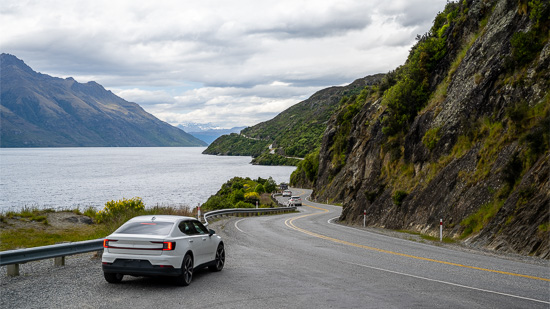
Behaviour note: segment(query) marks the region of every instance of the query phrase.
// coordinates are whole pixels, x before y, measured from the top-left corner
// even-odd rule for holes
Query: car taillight
[[[110,242],[115,242],[118,240],[114,240],[104,239],[103,246],[105,248],[109,248],[110,246]]]
[[[176,245],[176,243],[174,242],[163,242],[163,250],[174,250]]]
[[[175,242],[152,242],[155,243],[162,243],[163,245],[162,250],[164,251],[175,250],[176,244]]]

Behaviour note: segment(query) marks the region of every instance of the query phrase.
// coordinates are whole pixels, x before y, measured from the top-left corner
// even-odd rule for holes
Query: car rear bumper
[[[102,265],[103,272],[108,273],[117,273],[125,275],[146,276],[177,276],[181,275],[181,268],[174,268],[170,266],[152,265],[148,260],[144,260],[118,259],[112,263],[108,263],[104,262]]]

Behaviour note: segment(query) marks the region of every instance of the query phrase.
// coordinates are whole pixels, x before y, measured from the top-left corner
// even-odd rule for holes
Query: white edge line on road
[[[511,297],[526,300],[547,304],[550,304],[550,302],[531,298],[514,295],[500,292],[477,288],[463,285],[429,278],[408,274],[390,270],[385,269],[366,265],[348,262],[345,263],[353,265],[382,271],[410,277],[440,283],[455,286],[463,288],[475,290],[483,292],[491,293]]]
[[[236,221],[234,225],[236,229],[243,233],[246,233],[238,227],[238,223],[246,219],[247,218]]]

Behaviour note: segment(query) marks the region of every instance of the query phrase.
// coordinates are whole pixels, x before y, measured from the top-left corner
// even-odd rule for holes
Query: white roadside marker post
[[[198,208],[197,218],[200,222],[201,211],[200,208],[200,204],[198,204],[197,208]]]
[[[440,219],[440,243],[442,240],[442,219]]]
[[[364,216],[363,220],[364,218],[363,223],[363,227],[366,227],[366,208],[364,211],[363,218]]]

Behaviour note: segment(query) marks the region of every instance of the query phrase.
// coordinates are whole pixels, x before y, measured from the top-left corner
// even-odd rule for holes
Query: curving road
[[[172,286],[167,280],[150,278],[125,278],[121,285],[107,284],[103,279],[99,260],[86,257],[68,258],[66,267],[39,266],[22,277],[7,278],[3,274],[0,293],[0,308],[150,308],[184,307],[189,308],[550,308],[550,270],[547,263],[526,263],[400,239],[339,225],[331,221],[340,215],[341,207],[313,203],[304,199],[311,191],[292,189],[295,195],[300,194],[304,202],[299,213],[261,217],[229,218],[215,222],[211,226],[225,239],[227,254],[226,268],[218,273],[203,271],[196,273],[191,285],[184,288]]]

